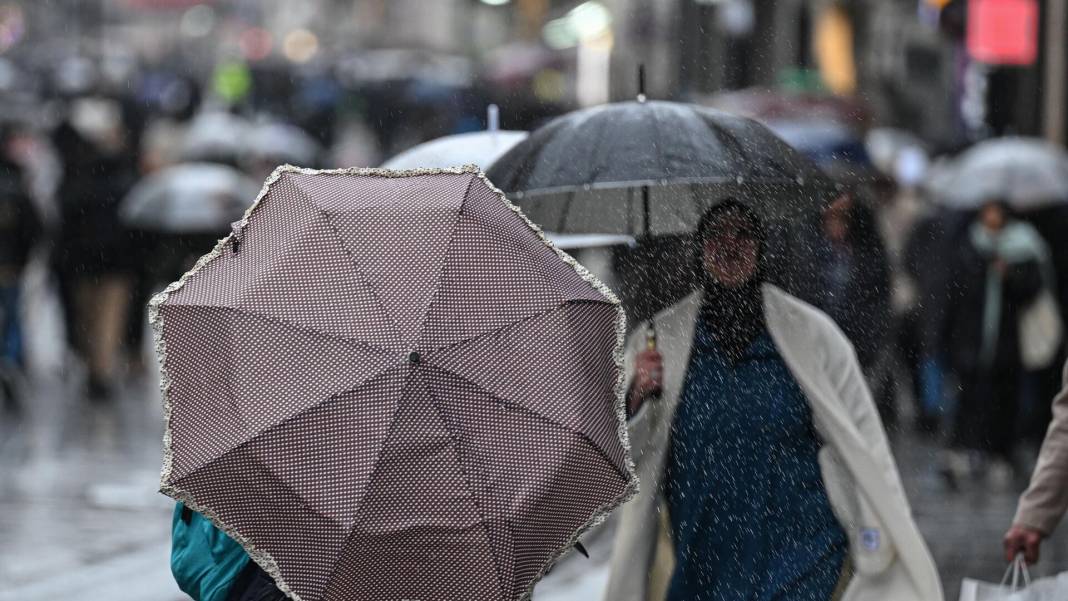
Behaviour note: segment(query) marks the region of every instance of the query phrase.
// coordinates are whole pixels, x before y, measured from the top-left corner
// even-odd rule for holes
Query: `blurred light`
[[[576,7],[567,13],[564,17],[550,21],[543,27],[542,36],[547,45],[555,49],[562,49],[576,47],[580,42],[596,40],[609,32],[612,19],[610,11],[601,3],[596,1],[588,1]]]
[[[301,63],[306,62],[312,58],[319,50],[319,40],[315,34],[305,29],[296,29],[287,34],[283,42],[283,52],[290,61]]]
[[[213,79],[213,89],[218,96],[231,103],[236,103],[243,99],[251,91],[252,81],[251,74],[247,66],[240,62],[222,63],[216,68]]]
[[[494,6],[500,6],[508,4],[511,0],[481,0],[482,3],[487,5]]]
[[[577,46],[578,42],[578,38],[566,18],[551,20],[544,26],[542,34],[543,39],[548,46],[555,49],[562,49]]]
[[[215,12],[210,6],[204,5],[199,5],[186,10],[181,19],[179,31],[184,35],[190,37],[203,37],[210,34],[215,24]]]
[[[16,4],[5,4],[0,7],[0,53],[5,52],[19,42],[23,37],[25,33],[25,20],[22,8]]]
[[[536,73],[532,81],[533,92],[538,99],[545,102],[556,102],[562,100],[566,93],[566,78],[564,74],[558,70],[554,69],[544,69]]]
[[[242,32],[239,39],[239,45],[245,58],[251,61],[258,61],[267,57],[271,52],[274,43],[273,36],[267,31],[261,28],[251,27]]]
[[[568,13],[567,18],[573,29],[581,39],[591,39],[599,36],[609,29],[611,22],[611,15],[608,9],[600,2],[590,1],[577,6]]]

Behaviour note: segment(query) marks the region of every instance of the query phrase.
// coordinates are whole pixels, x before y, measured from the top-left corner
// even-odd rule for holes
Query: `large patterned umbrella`
[[[492,600],[529,598],[536,582],[581,533],[630,496],[636,485],[627,449],[618,367],[623,317],[616,298],[583,268],[555,248],[474,168],[401,172],[377,170],[314,171],[285,167],[277,169],[242,223],[191,271],[151,301],[151,317],[161,355],[167,421],[162,491],[205,515],[239,541],[293,599]]]

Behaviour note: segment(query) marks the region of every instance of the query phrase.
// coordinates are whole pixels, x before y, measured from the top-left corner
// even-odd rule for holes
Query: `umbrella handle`
[[[646,340],[646,349],[652,351],[657,350],[657,337],[654,324],[650,323],[649,329],[647,333]]]

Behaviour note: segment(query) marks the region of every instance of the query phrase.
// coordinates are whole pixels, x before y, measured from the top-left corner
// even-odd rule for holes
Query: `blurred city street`
[[[1042,542],[1034,578],[1068,571],[1068,450],[1068,102],[1068,3],[1051,0],[0,0],[0,601],[190,601],[254,601],[366,599],[520,599],[554,554],[571,549],[534,590],[534,601],[615,601],[626,590],[630,601],[663,601],[648,583],[671,584],[669,599],[833,597],[847,568],[894,545],[879,577],[852,580],[859,597],[957,601],[964,577],[999,582],[1006,569],[1004,545],[1028,558]],[[671,525],[675,573],[608,569],[614,551],[626,567],[643,557],[661,524]],[[577,528],[633,491],[637,475],[664,485],[582,537],[588,558],[572,547]],[[167,351],[166,394],[146,309],[151,297],[185,274],[154,309]]]

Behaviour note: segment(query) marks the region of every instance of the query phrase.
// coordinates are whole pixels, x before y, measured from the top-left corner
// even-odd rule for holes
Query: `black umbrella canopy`
[[[817,210],[832,197],[836,186],[811,162],[754,120],[694,105],[657,101],[632,101],[599,106],[567,114],[543,126],[501,158],[491,168],[487,175],[521,204],[531,217],[552,232],[684,233],[707,207],[726,194],[749,203],[769,216],[790,218]],[[607,202],[619,209],[605,212]],[[649,208],[649,224],[645,223],[646,204]]]

